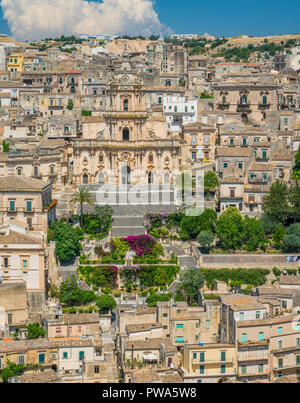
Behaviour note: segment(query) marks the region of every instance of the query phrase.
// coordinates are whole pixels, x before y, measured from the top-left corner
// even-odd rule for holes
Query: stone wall
[[[293,268],[294,269],[300,267],[300,261],[293,263],[287,262],[288,256],[296,256],[298,255],[276,254],[227,254],[221,254],[217,255],[201,255],[198,259],[198,265],[204,268],[264,268],[271,269],[275,267],[283,269]]]

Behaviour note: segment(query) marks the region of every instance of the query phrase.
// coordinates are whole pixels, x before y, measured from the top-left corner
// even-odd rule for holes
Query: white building
[[[197,100],[189,100],[186,97],[168,96],[164,98],[164,116],[166,116],[167,122],[167,131],[180,131],[182,126],[186,124],[193,123],[197,121]]]

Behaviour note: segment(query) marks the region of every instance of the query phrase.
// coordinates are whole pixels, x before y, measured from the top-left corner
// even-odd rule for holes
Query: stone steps
[[[113,220],[112,224],[111,235],[113,238],[116,237],[136,236],[140,235],[145,234],[144,219],[143,217],[131,216],[113,216]]]

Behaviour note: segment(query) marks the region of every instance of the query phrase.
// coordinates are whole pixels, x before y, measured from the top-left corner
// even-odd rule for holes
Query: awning
[[[156,355],[154,354],[144,354],[143,357],[144,360],[147,361],[156,361],[158,360]]]

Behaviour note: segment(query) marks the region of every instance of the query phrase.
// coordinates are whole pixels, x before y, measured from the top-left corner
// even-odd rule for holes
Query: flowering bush
[[[127,242],[131,250],[135,251],[135,252],[138,256],[142,256],[151,255],[154,247],[156,244],[156,242],[151,236],[147,235],[141,235],[137,236],[130,236],[126,238],[123,238],[122,241]]]

